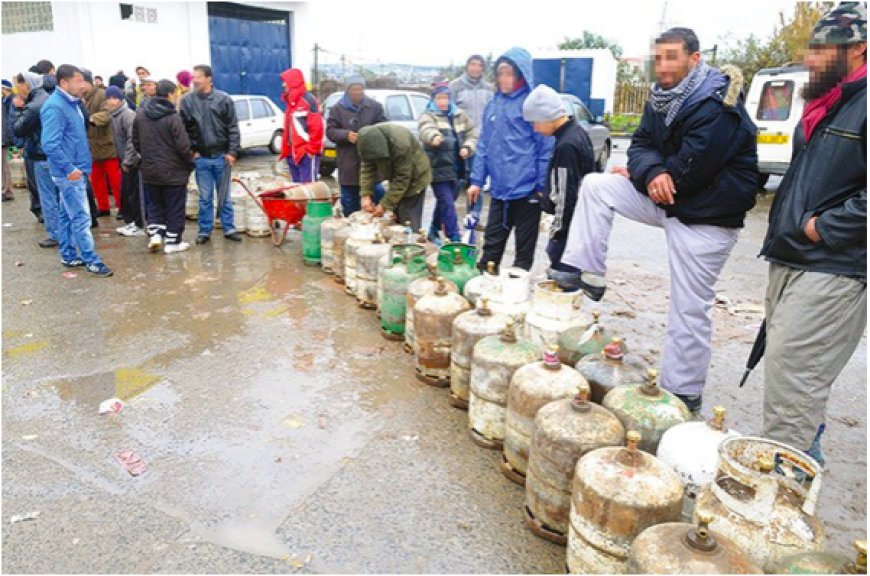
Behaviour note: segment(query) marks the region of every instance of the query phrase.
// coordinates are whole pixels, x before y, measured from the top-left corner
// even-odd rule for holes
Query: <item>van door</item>
[[[757,75],[753,81],[747,105],[747,110],[753,119],[758,129],[758,145],[759,171],[764,174],[784,174],[788,167],[791,157],[794,131],[802,115],[804,102],[800,94],[801,89],[805,82],[802,76],[794,74],[767,76]]]

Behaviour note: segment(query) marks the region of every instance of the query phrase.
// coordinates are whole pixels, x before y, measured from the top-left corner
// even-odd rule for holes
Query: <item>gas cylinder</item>
[[[381,259],[388,256],[391,246],[385,242],[382,236],[378,234],[372,244],[365,245],[359,248],[357,252],[356,281],[357,279],[356,294],[357,300],[360,306],[365,309],[375,309],[377,305],[377,298],[378,276]]]
[[[426,275],[425,258],[423,248],[414,244],[395,245],[391,250],[389,258],[390,262],[382,272],[379,279],[380,292],[379,306],[382,335],[389,340],[404,340],[408,288],[413,281]]]
[[[745,552],[724,535],[715,533],[708,528],[713,518],[708,516],[698,518],[697,525],[681,522],[665,523],[649,527],[639,534],[632,543],[628,559],[628,573],[633,574],[761,574],[761,568],[752,562]]]
[[[473,349],[476,343],[485,337],[496,335],[504,329],[508,318],[500,314],[495,314],[490,310],[487,297],[483,297],[478,300],[476,309],[460,314],[454,321],[452,332],[453,340],[451,351],[451,364],[450,381],[451,393],[450,404],[455,407],[468,410],[469,383]]]
[[[719,462],[714,481],[701,489],[697,497],[694,514],[695,519],[706,514],[716,517],[710,525],[714,530],[727,536],[748,553],[754,562],[768,572],[786,557],[801,552],[821,551],[824,539],[824,529],[821,521],[815,516],[818,498],[822,483],[822,467],[804,452],[775,441],[756,437],[733,437],[724,440],[719,447]]]
[[[591,316],[581,311],[583,296],[581,291],[565,292],[560,289],[554,280],[546,280],[538,283],[534,288],[531,300],[531,305],[525,320],[525,329],[526,337],[534,343],[543,347],[551,345],[557,345],[559,335],[566,330],[574,326],[587,326],[592,323]]]
[[[378,223],[374,222],[353,225],[350,236],[345,244],[344,259],[345,264],[344,279],[346,292],[350,295],[355,297],[357,281],[356,277],[357,253],[362,246],[370,244],[374,241],[379,229]]]
[[[718,447],[724,439],[735,436],[740,436],[739,432],[728,428],[725,424],[725,407],[715,405],[713,409],[713,418],[705,422],[692,421],[675,425],[664,433],[659,443],[656,454],[661,461],[671,466],[679,475],[685,486],[683,510],[683,521],[691,521],[698,490],[713,481],[718,463]]]
[[[649,369],[645,383],[614,387],[603,399],[602,406],[610,410],[623,424],[627,430],[638,430],[644,438],[639,445],[640,449],[655,455],[661,436],[673,426],[687,422],[691,419],[691,414],[683,402],[673,394],[661,388],[658,384],[658,370]]]
[[[426,257],[427,266],[437,268],[437,256],[439,252],[439,248],[433,243],[428,241],[426,229],[421,229],[418,231],[415,243],[424,248]]]
[[[611,342],[613,335],[600,324],[600,312],[595,311],[591,313],[593,323],[588,326],[578,325],[570,328],[561,333],[558,340],[560,359],[565,365],[574,366],[585,356],[602,352],[605,345]]]
[[[492,292],[494,291],[498,282],[498,276],[496,273],[495,262],[489,261],[485,271],[481,274],[469,279],[466,283],[462,294],[468,299],[472,306],[476,306],[478,300],[482,295],[486,295],[488,299],[491,299]]]
[[[198,188],[194,180],[193,182],[188,184],[185,208],[185,218],[188,220],[197,220],[199,208],[199,199]],[[247,215],[248,203],[247,197],[241,201],[245,209]],[[247,219],[246,217],[245,227],[247,228]]]
[[[328,185],[322,181],[317,181],[306,183],[296,183],[288,182],[283,184],[284,197],[288,199],[304,201],[330,201],[332,197],[332,192]]]
[[[611,390],[620,386],[644,383],[646,376],[646,367],[640,358],[626,353],[624,342],[621,338],[613,338],[610,343],[599,353],[593,354],[583,357],[574,367],[589,381],[592,392],[592,400],[597,403],[601,403],[605,395]]]
[[[306,207],[306,213],[302,220],[303,254],[303,264],[309,266],[315,266],[320,265],[321,259],[321,225],[332,214],[332,204],[328,201],[309,201]]]
[[[588,453],[579,459],[575,470],[569,518],[567,561],[569,572],[573,574],[617,574],[626,572],[627,560],[632,542],[645,528],[665,522],[675,522],[680,518],[683,487],[676,473],[653,456],[638,449],[641,433],[629,430],[626,435],[626,447],[603,447]]]
[[[24,160],[21,156],[15,155],[9,161],[10,175],[12,186],[16,188],[25,188],[27,185],[26,169]],[[4,155],[6,152],[4,149]]]
[[[553,345],[544,353],[541,361],[530,363],[520,368],[514,373],[509,387],[505,427],[503,458],[501,469],[505,476],[519,484],[524,485],[527,467],[529,450],[534,432],[535,417],[539,409],[548,403],[563,398],[570,398],[577,395],[581,385],[586,384],[586,380],[575,370],[563,366],[559,360],[557,348]]]
[[[499,272],[498,281],[490,296],[490,305],[493,310],[508,316],[519,326],[524,326],[526,318],[531,306],[530,293],[529,272],[523,269],[515,267],[503,268]]]
[[[334,254],[333,250],[334,244],[334,238],[337,231],[348,226],[347,220],[333,211],[333,216],[324,220],[320,226],[321,256],[321,267],[324,272],[332,273],[334,269]]]
[[[418,301],[425,296],[434,293],[438,285],[437,278],[434,267],[427,267],[428,274],[418,278],[409,284],[406,296],[405,325],[404,340],[405,338],[404,348],[407,353],[415,353],[415,327],[414,320],[415,306]],[[445,280],[448,291],[457,292],[459,291],[453,283]]]
[[[470,279],[480,275],[480,271],[476,268],[477,246],[460,243],[448,243],[441,247],[438,254],[438,274],[454,283],[462,293],[466,283]]]
[[[451,368],[450,363],[453,323],[457,316],[471,308],[465,297],[461,296],[455,286],[452,292],[447,290],[446,280],[439,276],[435,291],[419,299],[414,305],[414,319],[416,368],[418,379],[428,384],[439,387],[449,386]]]
[[[246,232],[249,236],[256,237],[263,237],[271,234],[268,218],[254,199],[249,196],[245,201],[245,222]]]
[[[589,399],[590,390],[588,384],[584,382],[580,386],[577,396],[573,399],[565,398],[551,402],[540,409],[535,418],[535,430],[529,456],[526,484],[526,524],[534,534],[561,545],[566,545],[572,481],[577,462],[581,456],[600,447],[621,445],[625,437],[624,427],[615,416]]]
[[[852,560],[842,554],[827,552],[805,552],[786,557],[775,565],[770,573],[775,574],[867,574],[867,561],[866,540],[857,540],[853,542],[856,551],[856,558]]]
[[[413,243],[415,239],[410,222],[406,222],[404,225],[396,224],[386,226],[382,232],[384,239],[392,245]]]
[[[518,339],[515,325],[512,320],[508,320],[503,331],[497,336],[490,336],[482,339],[473,348],[469,388],[469,428],[472,439],[479,445],[486,448],[502,450],[505,433],[505,420],[510,382],[517,369],[540,358],[541,352],[539,347],[529,341]]]
[[[333,236],[333,268],[334,280],[340,284],[344,284],[345,264],[345,247],[352,231],[352,226],[349,220],[347,225],[336,230]]]

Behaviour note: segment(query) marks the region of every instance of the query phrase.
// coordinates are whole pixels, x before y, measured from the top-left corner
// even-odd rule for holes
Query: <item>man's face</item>
[[[448,111],[450,104],[450,96],[445,93],[441,93],[436,95],[434,101],[438,109],[444,111]]]
[[[700,60],[700,53],[689,54],[681,41],[655,44],[654,68],[657,84],[664,89],[669,89],[674,87],[682,81]]]
[[[474,79],[478,79],[482,77],[484,69],[484,65],[478,60],[476,59],[471,61],[467,64],[466,71],[468,76]]]
[[[140,80],[148,76],[148,72],[146,69],[142,68],[138,68],[136,71],[137,76],[141,79]]]
[[[100,78],[95,78],[95,83],[94,81],[95,86],[100,87],[104,87],[104,84],[102,79]]]
[[[82,97],[84,94],[86,84],[83,77],[80,73],[77,73],[71,78],[60,82],[60,87],[71,96],[78,98]]]
[[[348,88],[347,92],[350,99],[354,104],[359,104],[362,100],[364,96],[365,90],[363,86],[359,84],[355,84]]]
[[[497,68],[497,82],[499,90],[504,94],[510,94],[513,90],[517,79],[513,67],[508,64],[504,63]]]
[[[200,70],[194,70],[192,77],[193,86],[196,91],[203,92],[208,92],[211,88],[212,83],[212,79],[208,77]]]
[[[147,81],[142,83],[142,88],[143,94],[147,97],[155,97],[157,89],[157,83],[153,81]]]
[[[83,80],[83,87],[82,96],[86,96],[90,95],[93,91],[94,90],[94,86],[93,84]]]
[[[122,100],[114,98],[106,98],[106,105],[108,109],[113,111],[120,107],[122,103]]]
[[[836,45],[811,45],[806,51],[803,61],[809,72],[809,81],[803,89],[803,97],[807,100],[812,100],[823,95],[836,86],[848,73],[848,51]]]

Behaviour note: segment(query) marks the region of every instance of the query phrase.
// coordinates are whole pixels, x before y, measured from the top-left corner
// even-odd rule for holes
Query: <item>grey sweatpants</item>
[[[628,179],[619,174],[590,174],[584,177],[569,232],[562,262],[586,272],[604,275],[609,238],[615,213],[635,221],[664,229],[667,243],[670,277],[670,299],[666,338],[661,367],[661,384],[666,390],[683,395],[697,395],[702,393],[710,363],[712,339],[712,309],[715,297],[714,285],[738,237],[739,230],[708,225],[687,225],[674,218],[668,218],[665,212],[646,196],[638,193]],[[638,245],[638,257],[642,258],[643,247]]]
[[[767,340],[765,355],[765,374],[763,435],[804,450],[809,448],[819,425],[824,422],[827,402],[832,385],[854,352],[866,327],[866,284],[854,278],[801,270],[771,262],[766,296]]]

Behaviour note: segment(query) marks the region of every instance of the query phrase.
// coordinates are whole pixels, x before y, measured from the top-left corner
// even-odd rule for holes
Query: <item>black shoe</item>
[[[229,234],[224,235],[225,239],[230,240],[236,242],[242,242],[242,238],[241,235],[236,232],[233,232]]]
[[[69,268],[73,268],[85,266],[84,261],[79,258],[74,258],[73,260],[67,261],[61,260],[62,266]]]
[[[110,211],[108,210],[99,210],[96,215],[99,217],[109,216],[110,215]]]
[[[547,274],[554,280],[561,289],[567,292],[582,290],[587,297],[592,300],[598,302],[603,298],[606,290],[606,283],[603,276],[581,272],[579,274],[563,273],[550,269]]]
[[[196,245],[203,245],[209,242],[211,237],[203,235],[199,235],[198,237],[197,235],[196,242],[195,240]]]
[[[14,196],[11,192],[7,192],[2,194],[2,202],[10,201],[14,200]]]
[[[122,212],[118,211],[115,218],[116,220],[120,221],[124,220],[124,216]]]
[[[53,248],[59,246],[59,242],[55,239],[49,237],[42,241],[38,242],[38,245],[42,248]]]
[[[702,404],[702,397],[700,394],[696,395],[683,395],[675,394],[686,406],[692,414],[692,415],[696,417],[700,415]]]
[[[86,266],[86,270],[90,273],[95,276],[102,277],[111,277],[113,274],[112,270],[108,268],[105,264],[101,263],[91,264]]]

